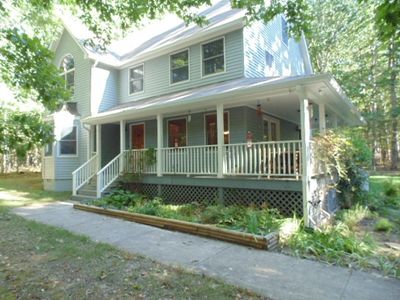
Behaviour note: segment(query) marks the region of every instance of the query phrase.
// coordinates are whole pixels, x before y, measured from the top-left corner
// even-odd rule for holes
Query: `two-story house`
[[[334,198],[334,192],[327,188],[320,176],[314,176],[311,164],[311,135],[314,130],[323,133],[327,127],[362,124],[362,120],[335,80],[329,75],[314,75],[304,37],[298,41],[288,36],[288,23],[279,15],[266,25],[260,21],[246,26],[245,11],[231,8],[229,1],[221,1],[201,12],[209,22],[206,26],[186,25],[173,19],[157,21],[109,47],[105,54],[83,46],[88,34],[66,22],[62,35],[52,47],[55,52],[55,63],[61,68],[67,87],[73,90],[72,102],[51,117],[55,126],[56,143],[45,147],[43,163],[44,188],[51,190],[72,190],[74,195],[90,195],[98,197],[124,172],[139,170],[143,173],[142,186],[145,192],[151,196],[159,195],[169,202],[220,201],[226,204],[266,203],[285,212],[307,213],[307,203],[315,198]],[[143,158],[151,147],[156,163],[143,166]],[[329,205],[324,201],[326,211]]]

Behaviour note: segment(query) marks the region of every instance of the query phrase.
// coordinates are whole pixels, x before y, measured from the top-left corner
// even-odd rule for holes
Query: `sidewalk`
[[[376,274],[354,271],[349,269],[331,266],[312,261],[295,258],[280,254],[261,250],[252,249],[241,246],[182,233],[169,231],[73,209],[71,203],[60,202],[46,205],[37,205],[13,209],[15,213],[26,218],[50,225],[61,227],[72,232],[88,236],[94,240],[111,244],[124,250],[146,256],[158,261],[183,267],[221,279],[229,283],[253,290],[270,298],[278,300],[322,299],[326,300],[339,299],[365,300],[370,299],[400,299],[400,280],[384,278]]]

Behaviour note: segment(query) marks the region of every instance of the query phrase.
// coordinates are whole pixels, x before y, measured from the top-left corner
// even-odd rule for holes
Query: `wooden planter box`
[[[194,223],[177,220],[169,219],[146,215],[111,209],[107,209],[93,206],[78,204],[74,204],[73,208],[81,210],[119,218],[126,220],[167,229],[213,238],[225,241],[239,244],[259,249],[272,250],[276,248],[278,244],[278,234],[274,233],[271,233],[265,236],[255,235],[247,233],[224,229],[218,228],[214,226]]]

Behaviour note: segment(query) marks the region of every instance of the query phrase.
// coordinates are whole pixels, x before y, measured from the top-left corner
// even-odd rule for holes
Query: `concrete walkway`
[[[43,223],[60,227],[75,233],[86,235],[97,241],[108,243],[127,251],[143,255],[164,263],[176,265],[219,278],[229,283],[253,290],[272,299],[325,299],[350,299],[355,300],[400,299],[400,281],[393,279],[384,278],[378,275],[332,266],[316,262],[291,257],[276,253],[253,249],[220,241],[165,230],[86,212],[74,210],[71,203],[60,202],[46,205],[36,205],[14,209],[15,213],[26,218]]]

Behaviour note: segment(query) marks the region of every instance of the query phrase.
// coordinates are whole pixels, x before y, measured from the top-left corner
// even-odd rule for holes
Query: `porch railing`
[[[175,148],[161,148],[162,172],[164,174],[174,174],[197,175],[217,175],[218,162],[217,160],[218,154],[216,145],[206,145],[204,146],[191,146]]]
[[[86,162],[77,169],[76,170],[72,172],[72,185],[73,195],[76,195],[78,190],[84,185],[89,182],[90,179],[95,176],[97,171],[98,171],[98,156],[94,155]]]
[[[155,160],[154,162],[150,161],[153,159],[149,155],[148,149],[135,149],[131,150],[124,150],[124,172],[136,173],[153,174],[157,172],[157,166]],[[156,157],[156,149],[154,153]]]
[[[301,141],[275,141],[273,142],[261,142],[253,143],[249,145],[244,143],[240,144],[233,144],[225,145],[224,160],[224,166],[223,175],[230,175],[267,176],[267,178],[274,177],[292,177],[299,178],[301,171]]]

